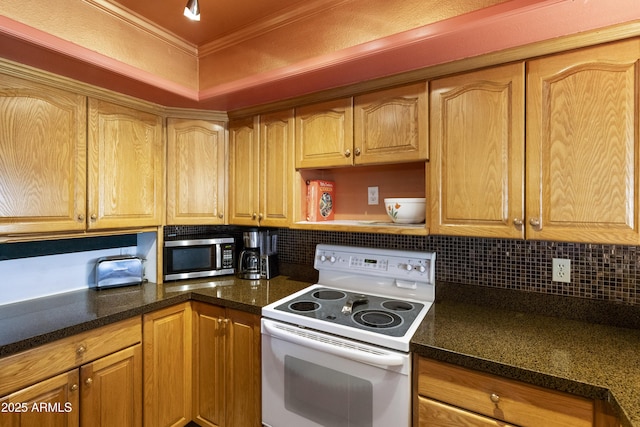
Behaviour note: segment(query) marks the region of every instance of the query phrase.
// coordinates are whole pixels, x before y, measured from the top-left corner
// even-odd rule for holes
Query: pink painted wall
[[[372,13],[359,23],[367,23],[359,28],[350,16],[340,21],[340,33],[325,35],[319,31],[281,32],[257,42],[254,47],[241,45],[233,52],[220,51],[210,52],[201,59],[199,66],[200,86],[196,89],[173,77],[171,73],[159,73],[121,58],[116,58],[25,25],[5,16],[0,16],[0,56],[90,83],[170,106],[195,106],[208,109],[231,110],[274,101],[457,60],[627,22],[640,36],[640,0],[512,0],[486,8],[426,24],[416,28],[390,35],[386,33],[411,21],[403,21],[401,25],[386,25],[387,15],[376,28],[377,13]],[[312,40],[319,37],[321,47],[312,47]],[[284,38],[293,39],[288,45],[283,42]],[[352,28],[353,38],[347,37]],[[366,27],[375,29],[368,34]],[[377,40],[365,41],[379,35]],[[377,1],[372,3],[382,8]]]

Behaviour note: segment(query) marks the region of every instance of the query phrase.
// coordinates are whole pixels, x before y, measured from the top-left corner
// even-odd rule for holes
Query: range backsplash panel
[[[363,233],[349,233],[284,229],[278,229],[279,237],[278,255],[281,263],[312,265],[315,247],[319,243],[435,251],[437,255],[436,268],[437,281],[492,287],[621,303],[640,307],[640,287],[637,282],[640,277],[640,249],[636,246],[585,244],[577,243],[440,236],[415,236]],[[552,282],[552,258],[571,259],[571,283]]]

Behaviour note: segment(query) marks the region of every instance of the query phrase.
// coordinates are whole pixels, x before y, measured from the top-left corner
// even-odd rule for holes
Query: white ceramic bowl
[[[424,222],[426,216],[425,212],[426,198],[386,198],[384,199],[386,211],[390,219],[395,223],[412,224]]]

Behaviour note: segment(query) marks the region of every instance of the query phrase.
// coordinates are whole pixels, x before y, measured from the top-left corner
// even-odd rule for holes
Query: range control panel
[[[316,248],[314,267],[318,270],[340,271],[393,278],[412,280],[423,282],[433,283],[435,274],[435,253],[399,250],[355,247],[319,244]]]

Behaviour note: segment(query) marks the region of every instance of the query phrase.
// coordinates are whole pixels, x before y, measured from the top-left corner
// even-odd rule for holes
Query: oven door
[[[411,415],[410,384],[410,355],[332,336],[263,318],[262,323],[262,424],[272,427],[315,427],[319,426],[350,427],[410,426]]]

